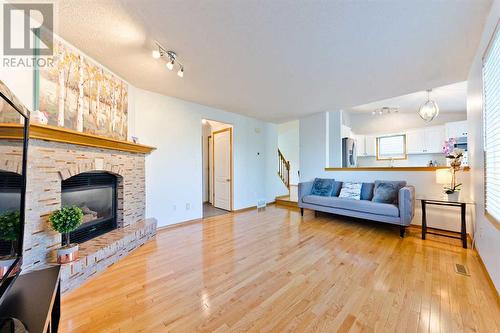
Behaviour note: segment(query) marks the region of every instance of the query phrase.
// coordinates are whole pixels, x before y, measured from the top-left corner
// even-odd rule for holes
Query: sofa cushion
[[[328,197],[312,195],[307,195],[302,198],[302,200],[304,203],[326,207],[349,210],[373,214],[380,215],[395,217],[399,217],[399,207],[393,204],[379,203],[371,201],[365,200],[352,200],[334,197]]]
[[[338,197],[342,188],[343,183],[339,181],[334,181],[333,188],[331,195],[331,196]]]
[[[361,191],[361,200],[372,200],[373,196],[374,183],[363,183]]]
[[[383,181],[377,180],[374,184],[374,192],[373,196],[372,201],[379,203],[397,204],[398,198],[399,190],[407,185],[405,181]]]
[[[343,182],[345,183],[342,184],[342,188],[340,192],[339,197],[340,198],[355,200],[360,200],[362,183]]]
[[[325,196],[330,196],[332,192],[333,189],[334,179],[315,178],[312,188],[311,193],[312,195]]]

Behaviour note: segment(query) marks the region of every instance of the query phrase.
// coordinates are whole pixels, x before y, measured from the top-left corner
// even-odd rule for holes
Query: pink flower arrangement
[[[454,147],[457,142],[455,138],[450,138],[449,140],[445,141],[444,145],[442,149],[443,155],[444,153],[447,157],[448,156],[453,152],[454,148]]]

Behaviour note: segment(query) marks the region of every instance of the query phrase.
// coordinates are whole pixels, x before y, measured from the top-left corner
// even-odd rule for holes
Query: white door
[[[214,200],[213,204],[215,207],[227,210],[231,210],[231,189],[232,185],[231,172],[231,160],[232,130],[230,128],[213,133],[214,159],[213,163],[214,177]]]

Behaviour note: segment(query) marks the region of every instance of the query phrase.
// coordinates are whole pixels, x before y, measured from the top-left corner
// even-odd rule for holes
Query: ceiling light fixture
[[[387,114],[398,113],[399,111],[400,110],[396,107],[388,107],[386,106],[379,109],[374,110],[372,111],[372,115],[382,115]]]
[[[167,50],[158,43],[156,41],[156,45],[157,49],[152,51],[152,57],[155,59],[165,58],[167,60],[166,67],[168,70],[172,71],[177,63],[179,69],[177,73],[178,76],[182,78],[184,75],[184,67],[183,65],[178,59],[176,52],[171,50]]]
[[[430,122],[436,118],[439,114],[439,108],[436,102],[430,99],[430,94],[432,91],[432,89],[428,89],[427,92],[427,101],[421,105],[418,111],[419,116],[426,122]]]

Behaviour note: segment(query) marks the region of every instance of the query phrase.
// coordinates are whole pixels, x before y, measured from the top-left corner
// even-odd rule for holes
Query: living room
[[[268,331],[495,332],[500,330],[500,215],[496,158],[500,65],[500,0],[323,2],[278,1],[264,2],[134,1],[130,0],[72,1],[3,2],[0,126],[0,244],[1,256],[0,313],[2,329],[23,332],[217,332]]]

